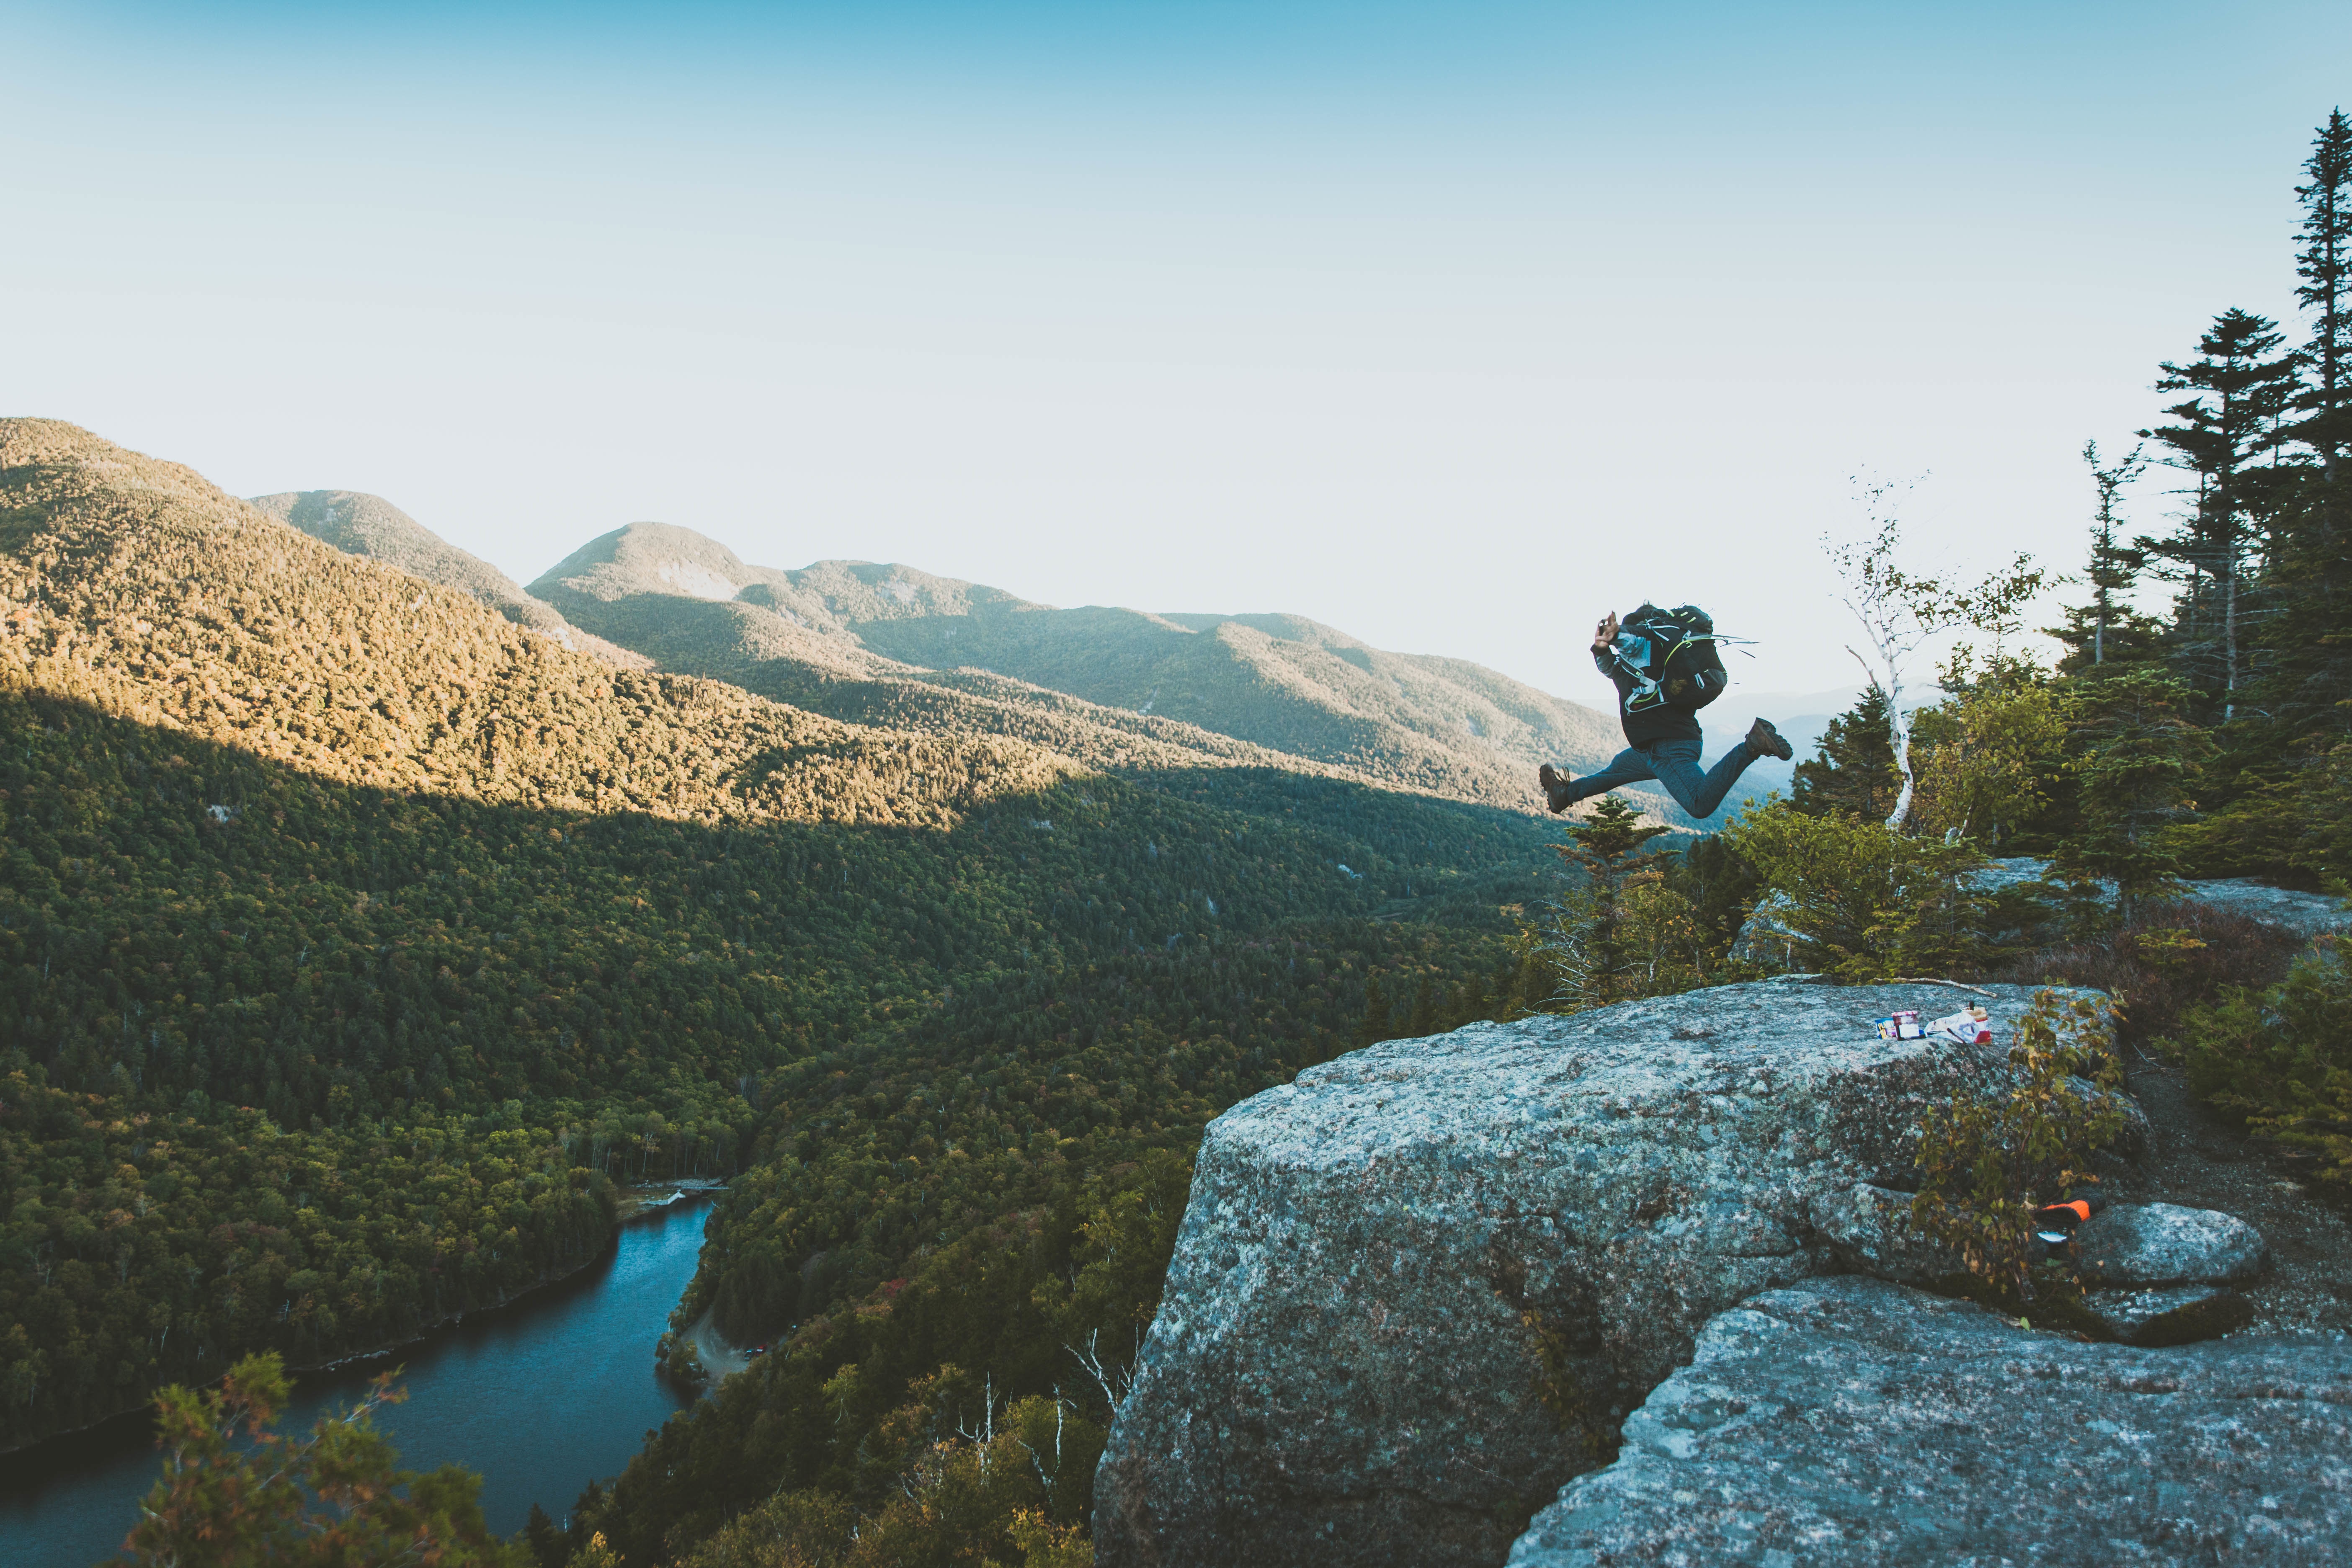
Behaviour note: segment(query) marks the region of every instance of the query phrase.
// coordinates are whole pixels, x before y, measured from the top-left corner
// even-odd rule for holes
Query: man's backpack
[[[1629,714],[1661,706],[1693,712],[1713,701],[1727,686],[1728,676],[1717,649],[1717,637],[1709,616],[1694,605],[1668,610],[1645,603],[1621,625],[1616,651],[1616,663],[1633,678],[1636,689],[1625,698],[1624,709]]]

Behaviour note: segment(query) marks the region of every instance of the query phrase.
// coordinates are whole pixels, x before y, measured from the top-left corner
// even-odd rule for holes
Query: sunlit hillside
[[[168,464],[57,422],[0,426],[0,1167],[12,1198],[0,1236],[0,1445],[16,1445],[138,1405],[159,1382],[206,1380],[244,1350],[276,1347],[299,1363],[393,1342],[577,1266],[605,1244],[618,1184],[700,1173],[734,1176],[691,1299],[741,1336],[838,1321],[746,1386],[777,1426],[856,1448],[905,1393],[881,1375],[853,1405],[821,1410],[818,1392],[854,1344],[871,1368],[979,1363],[1043,1393],[1066,1334],[1129,1322],[1157,1278],[1129,1278],[1047,1314],[1034,1289],[1083,1249],[1087,1214],[1234,1100],[1374,1034],[1499,1011],[1523,983],[1513,911],[1558,884],[1548,821],[1319,774],[1175,745],[1111,772],[1007,734],[857,726],[692,676],[627,671],[514,624],[478,598],[333,548]],[[1018,1289],[944,1313],[915,1309],[1011,1247]],[[823,1456],[748,1448],[727,1488],[832,1474]]]
[[[466,591],[519,626],[544,633],[568,648],[593,653],[630,668],[650,668],[650,661],[571,626],[557,611],[526,593],[493,565],[440,538],[381,497],[353,491],[310,490],[251,498],[255,507],[345,552],[374,559],[425,581]]]

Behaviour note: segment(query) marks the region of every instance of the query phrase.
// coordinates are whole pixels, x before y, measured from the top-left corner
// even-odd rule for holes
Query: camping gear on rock
[[[1992,1037],[1988,1010],[1979,1005],[1973,1005],[1957,1013],[1933,1020],[1924,1026],[1927,1035],[1964,1043],[1990,1044]]]
[[[1727,639],[1716,635],[1710,616],[1693,605],[1667,610],[1645,604],[1621,626],[1612,654],[1616,662],[1633,679],[1636,689],[1624,699],[1624,712],[1631,714],[1664,705],[1691,712],[1713,701],[1727,687],[1728,676],[1715,645]]]
[[[1919,1013],[1916,1010],[1899,1010],[1890,1016],[1874,1021],[1879,1038],[1890,1040],[1921,1039],[1924,1032],[1919,1022]]]

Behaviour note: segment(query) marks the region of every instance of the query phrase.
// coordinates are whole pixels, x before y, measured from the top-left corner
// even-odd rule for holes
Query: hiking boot
[[[1549,810],[1555,815],[1564,812],[1574,802],[1571,791],[1572,778],[1557,771],[1548,763],[1539,767],[1538,779],[1547,799]]]
[[[1759,757],[1770,757],[1784,761],[1791,760],[1793,753],[1792,747],[1769,721],[1759,717],[1753,721],[1745,742],[1751,752]]]

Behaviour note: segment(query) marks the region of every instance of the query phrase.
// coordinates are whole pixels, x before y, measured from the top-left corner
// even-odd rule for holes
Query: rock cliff
[[[2338,1563],[2352,1534],[2352,1346],[2333,1334],[2267,1335],[2152,1351],[2027,1331],[1984,1310],[1875,1280],[1845,1277],[1767,1292],[1717,1318],[1700,1336],[1693,1363],[1655,1390],[1625,1424],[1623,1451],[1612,1466],[1573,1481],[1510,1550],[1510,1568],[1596,1568],[1613,1563],[1756,1563],[1769,1568],[1921,1563],[2322,1564]]]
[[[2000,1041],[2032,993],[1998,986],[1984,999],[1923,985],[1844,988],[1765,982],[1371,1047],[1307,1072],[1228,1111],[1208,1129],[1162,1301],[1097,1479],[1096,1543],[1104,1565],[1498,1563],[1528,1510],[1570,1478],[1609,1460],[1622,1417],[1690,1355],[1710,1318],[1756,1293],[1858,1264],[1863,1246],[1885,1246],[1921,1110],[2004,1070],[2004,1047],[1876,1038],[1871,1021],[1892,1010],[1987,1000]]]

